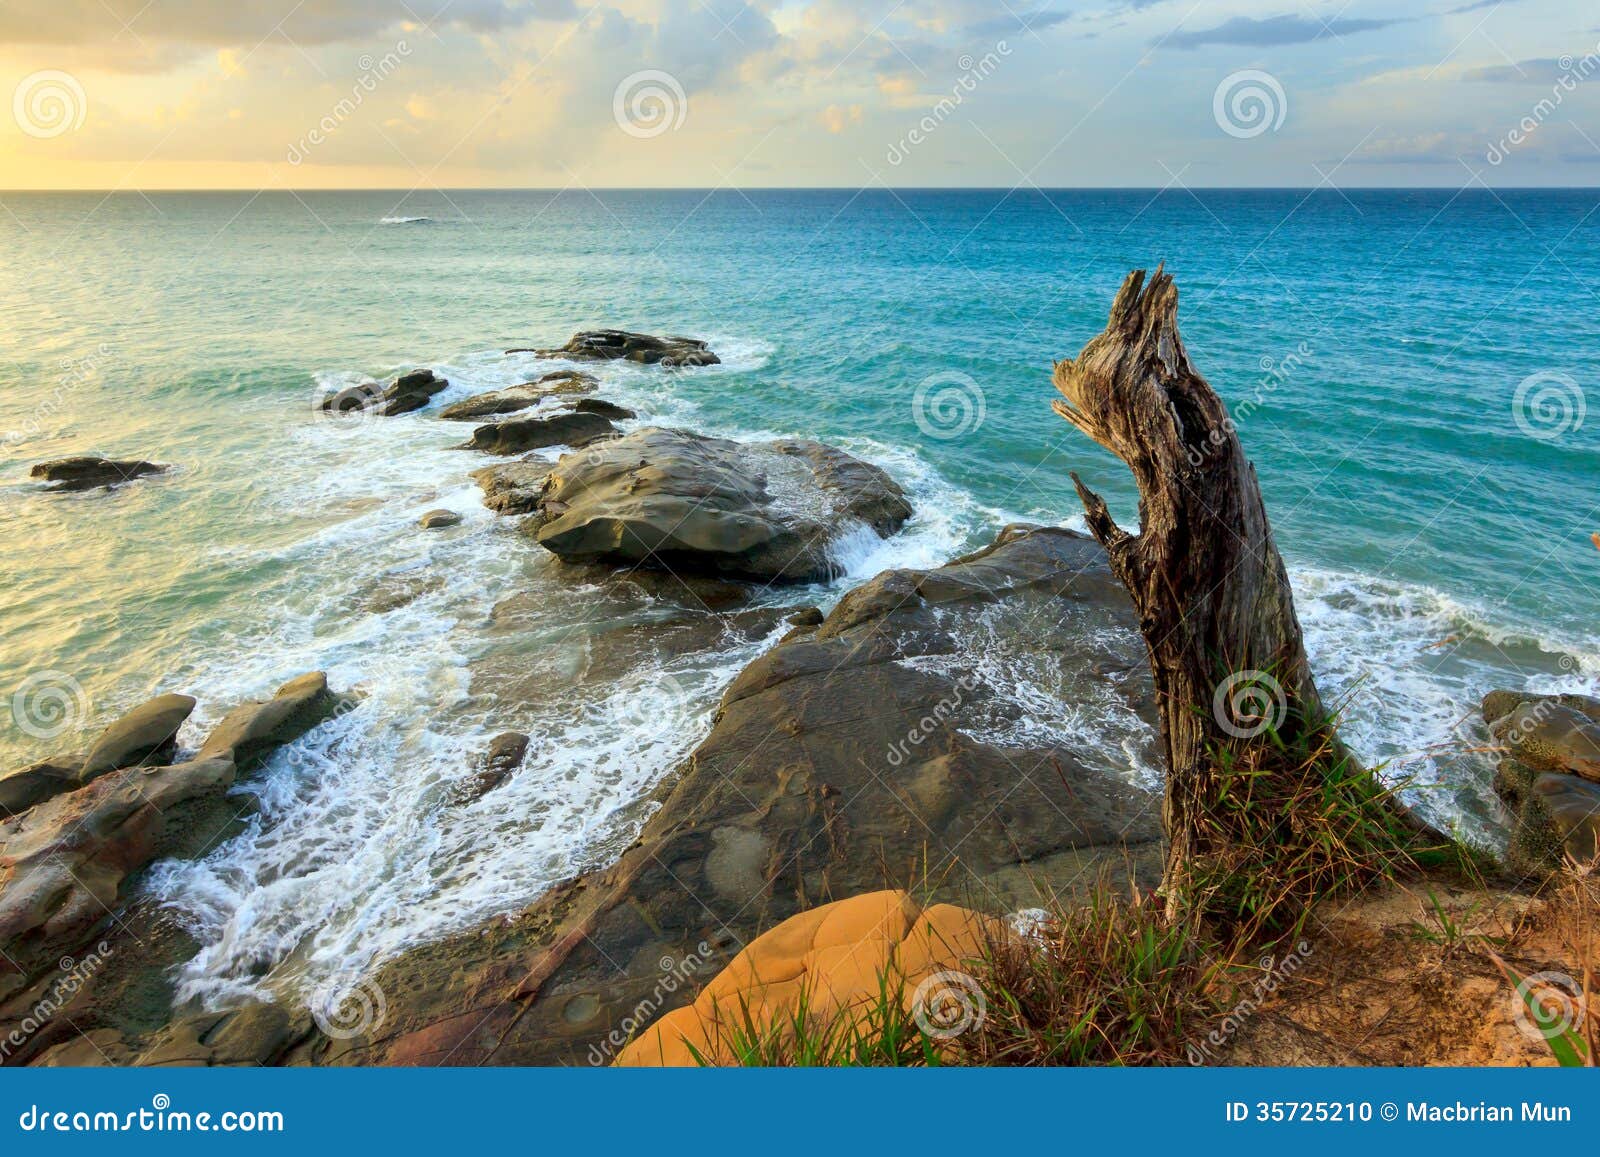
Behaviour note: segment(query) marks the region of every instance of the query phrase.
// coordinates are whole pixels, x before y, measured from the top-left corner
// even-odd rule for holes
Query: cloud
[[[1335,18],[1326,22],[1293,15],[1283,15],[1258,20],[1247,17],[1236,17],[1214,28],[1173,34],[1166,41],[1176,47],[1190,49],[1212,44],[1250,46],[1273,46],[1308,43],[1324,39],[1380,29],[1407,22],[1410,18],[1366,19],[1358,18]]]
[[[842,134],[850,124],[859,124],[863,117],[863,107],[859,104],[853,104],[847,107],[833,104],[823,110],[821,118],[824,128],[831,134]]]
[[[387,0],[305,0],[298,4],[259,0],[231,3],[201,0],[8,0],[0,8],[0,44],[82,46],[135,68],[149,60],[170,61],[172,45],[208,49],[243,46],[247,50],[268,40],[308,47],[368,38],[408,25],[423,24],[436,31],[451,26],[477,33],[495,32],[537,19],[570,20],[580,15],[574,0],[419,0],[410,7]]]
[[[972,34],[982,36],[1002,36],[1030,32],[1040,32],[1073,19],[1073,14],[1067,11],[1040,9],[1030,12],[1019,12],[976,22],[968,26],[967,31]]]
[[[1506,6],[1519,2],[1519,0],[1471,0],[1473,1],[1447,10],[1442,15],[1457,15],[1485,9]]]
[[[1540,58],[1520,61],[1514,64],[1474,68],[1463,73],[1462,79],[1476,83],[1520,84],[1551,84],[1571,69],[1571,61],[1564,69],[1556,58]]]

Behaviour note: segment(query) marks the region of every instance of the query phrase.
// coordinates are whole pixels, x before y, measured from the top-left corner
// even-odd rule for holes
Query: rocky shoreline
[[[137,888],[142,873],[160,858],[198,858],[236,832],[251,809],[248,778],[273,751],[359,704],[314,671],[228,713],[192,752],[176,742],[195,698],[163,694],[114,721],[90,747],[0,775],[0,934],[11,965],[0,973],[0,1043],[0,1064],[610,1064],[642,1029],[681,1008],[765,933],[832,902],[879,895],[911,932],[923,909],[945,920],[958,905],[995,916],[1053,901],[1107,879],[1151,887],[1161,875],[1159,798],[1111,770],[1066,728],[1038,728],[990,682],[994,654],[1025,653],[1051,671],[1061,712],[1106,695],[1154,727],[1154,695],[1132,606],[1094,540],[1058,527],[1008,526],[988,547],[935,568],[888,570],[846,594],[827,615],[809,607],[743,609],[751,590],[836,578],[835,546],[853,534],[888,540],[916,516],[908,496],[887,473],[836,448],[804,439],[748,444],[665,427],[600,397],[593,375],[569,369],[429,410],[450,382],[422,368],[319,399],[316,410],[334,421],[408,414],[478,424],[462,448],[507,459],[472,471],[486,506],[579,573],[686,593],[712,623],[756,635],[789,616],[788,631],[732,681],[705,740],[643,801],[638,836],[614,862],[561,882],[523,909],[388,958],[355,985],[302,1002],[174,1012],[175,970],[199,945]],[[1593,856],[1600,825],[1600,700],[1495,692],[1484,699],[1483,717],[1505,752],[1496,786],[1517,818],[1509,863],[1531,875],[1568,853]],[[720,362],[704,341],[609,330],[576,334],[564,347],[523,352],[582,361],[623,360],[679,372]],[[490,738],[458,807],[485,797],[516,776],[537,737],[510,731]],[[33,470],[62,489],[87,489],[169,468],[74,458]],[[59,961],[88,954],[102,963],[63,997]],[[434,509],[419,526],[448,533],[460,515]]]

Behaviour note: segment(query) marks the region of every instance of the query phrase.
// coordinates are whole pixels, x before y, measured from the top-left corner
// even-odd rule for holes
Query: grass
[[[1208,964],[1207,941],[1199,927],[1169,920],[1160,902],[1147,893],[1118,896],[1103,879],[1084,905],[1060,912],[1037,936],[992,944],[979,974],[987,1008],[982,1022],[955,1042],[961,1063],[983,1065],[1157,1065],[1183,1063],[1186,1044],[1219,1009],[1217,994],[1220,965]]]
[[[937,1067],[942,1064],[941,1041],[919,1022],[906,998],[905,980],[889,970],[878,976],[878,989],[865,1004],[829,1016],[817,1013],[811,988],[802,986],[792,1006],[779,1018],[768,1020],[757,1015],[743,998],[731,1023],[719,1023],[718,1035],[706,1050],[688,1046],[695,1063],[703,1067],[721,1064],[742,1067]]]
[[[1209,766],[1190,776],[1198,782],[1184,810],[1192,827],[1187,844],[1197,850],[1178,880],[1167,880],[1167,889],[1181,889],[1183,902],[1223,928],[1222,935],[1232,944],[1299,934],[1306,914],[1319,901],[1355,892],[1373,883],[1429,869],[1474,874],[1482,868],[1474,853],[1452,839],[1430,832],[1410,815],[1396,794],[1405,785],[1385,786],[1375,772],[1362,765],[1337,738],[1337,711],[1306,717],[1300,704],[1289,703],[1281,720],[1245,741],[1211,748]]]

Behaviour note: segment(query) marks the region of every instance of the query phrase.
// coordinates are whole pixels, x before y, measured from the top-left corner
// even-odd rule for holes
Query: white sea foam
[[[214,565],[248,571],[255,613],[237,615],[173,677],[203,700],[183,739],[192,745],[227,707],[309,669],[326,669],[335,688],[362,690],[362,706],[283,750],[242,789],[261,795],[262,813],[245,832],[200,861],[159,864],[148,887],[177,912],[203,946],[180,975],[180,996],[222,1005],[252,996],[296,999],[322,980],[533,901],[553,880],[611,860],[645,822],[649,794],[707,732],[721,690],[780,633],[663,652],[641,645],[599,669],[599,632],[649,628],[651,615],[607,602],[603,590],[578,586],[510,523],[484,509],[467,472],[485,460],[454,448],[470,426],[421,415],[318,417],[309,394],[278,431],[265,429],[261,520],[275,529],[265,544],[218,548]],[[1454,767],[1429,745],[1463,741],[1453,726],[1491,685],[1595,690],[1600,646],[1568,649],[1505,629],[1434,592],[1305,569],[1294,575],[1312,660],[1330,698],[1352,692],[1345,729],[1364,756],[1395,759],[1395,771],[1438,782]],[[1114,685],[1063,701],[1058,670],[981,617],[961,656],[1013,710],[984,735],[998,742],[1066,742],[1136,783],[1154,787],[1153,736]],[[916,515],[890,540],[859,527],[830,545],[841,577],[809,589],[764,592],[765,604],[829,603],[888,567],[935,567],[1026,516],[985,505],[932,469],[914,450],[856,437],[840,445],[888,470],[910,494]],[[670,371],[624,363],[589,364],[608,398],[639,411],[641,421],[745,438],[795,435],[709,425]],[[483,350],[433,367],[453,383],[430,407],[561,369],[563,362]],[[460,802],[488,736],[510,728],[534,737],[525,767],[486,798]],[[1472,833],[1488,832],[1495,804],[1453,792],[1428,804]],[[715,337],[725,363],[694,374],[740,373],[765,364],[770,346]],[[492,693],[482,671],[499,656],[501,670],[539,675],[538,694]],[[328,391],[426,363],[405,361],[375,376],[339,368],[316,376]],[[443,531],[420,531],[416,517],[435,506],[460,511],[465,522]],[[524,596],[508,627],[494,607],[510,595]],[[384,614],[371,609],[377,591],[400,592]],[[1111,641],[1141,656],[1137,639]]]
[[[379,223],[385,225],[403,225],[432,223],[434,218],[418,215],[420,216],[387,216],[380,218]]]
[[[1490,788],[1492,756],[1477,750],[1487,739],[1476,709],[1485,692],[1495,689],[1600,693],[1600,643],[1593,639],[1564,642],[1548,638],[1430,588],[1328,569],[1298,568],[1290,573],[1307,649],[1324,698],[1342,707],[1341,731],[1354,750],[1370,762],[1385,762],[1384,774],[1391,782],[1408,784],[1403,794],[1436,823],[1456,827],[1467,837],[1491,845],[1505,817]]]

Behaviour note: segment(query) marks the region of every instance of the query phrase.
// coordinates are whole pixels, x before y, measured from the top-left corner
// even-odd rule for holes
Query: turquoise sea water
[[[0,692],[55,671],[82,689],[59,736],[0,726],[0,756],[8,765],[77,745],[117,711],[158,690],[199,696],[194,733],[233,702],[315,667],[370,693],[363,709],[276,759],[264,778],[265,817],[201,864],[167,866],[152,881],[208,946],[188,972],[189,993],[206,1000],[346,968],[530,899],[551,880],[609,855],[641,819],[632,803],[703,736],[717,692],[771,637],[728,636],[693,646],[637,634],[624,661],[596,659],[618,627],[657,624],[660,609],[573,589],[539,550],[482,508],[467,472],[483,462],[450,448],[466,431],[423,414],[341,425],[313,413],[323,389],[413,366],[434,366],[454,383],[440,402],[529,378],[549,364],[500,353],[604,325],[707,336],[726,364],[688,373],[609,365],[604,393],[656,421],[730,434],[801,434],[831,440],[884,465],[911,490],[920,514],[900,541],[840,543],[845,577],[823,589],[769,598],[825,602],[887,565],[933,565],[988,539],[1005,520],[1076,521],[1069,468],[1106,493],[1125,521],[1137,518],[1127,471],[1050,414],[1050,365],[1097,333],[1126,270],[1165,260],[1183,291],[1180,318],[1192,360],[1234,407],[1295,582],[1314,662],[1327,689],[1350,698],[1348,729],[1363,753],[1413,778],[1432,813],[1488,837],[1498,819],[1470,721],[1477,698],[1493,685],[1596,689],[1600,676],[1600,555],[1589,536],[1600,529],[1600,192],[957,192],[854,191],[51,194],[0,195],[0,492],[8,530],[0,592]],[[47,496],[25,478],[32,462],[88,451],[175,463],[176,472],[104,495]],[[442,805],[486,735],[512,726],[536,735],[535,756],[496,808]],[[1107,705],[1069,704],[1054,724],[1103,747],[1108,770],[1151,783],[1146,734]],[[414,517],[439,505],[468,515],[458,531],[423,536]],[[373,591],[401,586],[421,594],[398,610],[374,611]],[[1018,699],[1049,702],[1019,666]]]

